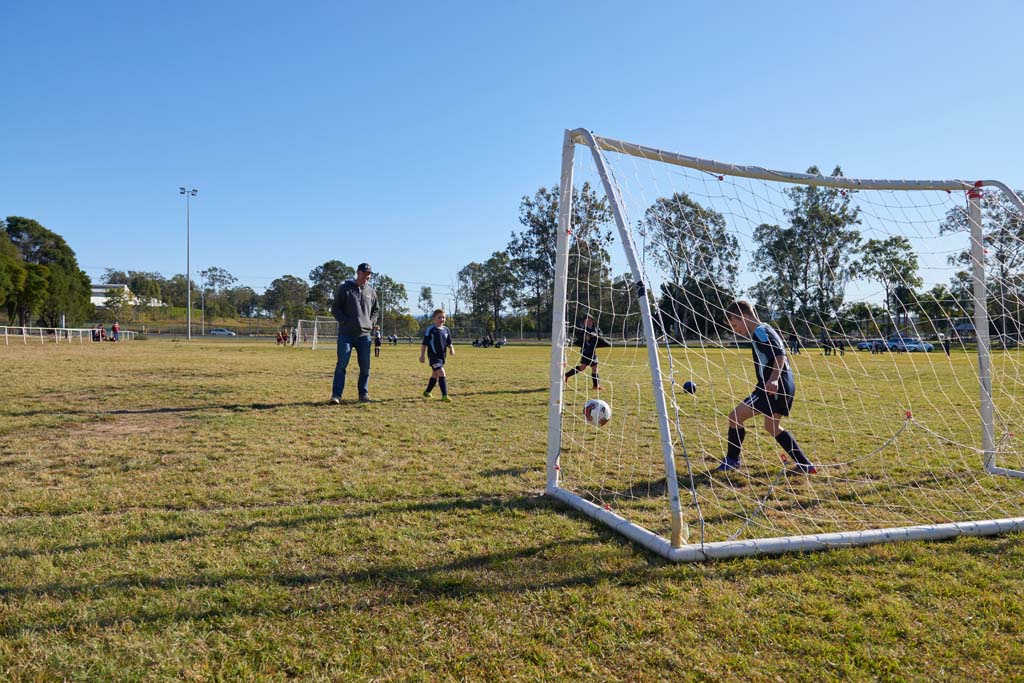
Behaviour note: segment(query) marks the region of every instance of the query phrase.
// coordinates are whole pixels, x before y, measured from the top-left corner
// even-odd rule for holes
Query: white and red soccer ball
[[[583,409],[585,420],[590,424],[594,426],[603,426],[612,418],[612,410],[609,404],[602,400],[596,399],[590,399],[585,404]]]

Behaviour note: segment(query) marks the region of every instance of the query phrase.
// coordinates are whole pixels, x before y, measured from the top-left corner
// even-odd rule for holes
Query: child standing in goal
[[[739,468],[742,444],[745,434],[743,423],[756,414],[764,415],[764,426],[794,462],[794,472],[812,475],[817,470],[803,452],[792,435],[781,427],[782,418],[788,416],[794,400],[795,386],[781,337],[775,329],[759,320],[752,304],[748,301],[740,300],[731,304],[726,310],[727,322],[736,334],[751,338],[752,350],[758,382],[753,392],[730,412],[727,451],[725,459],[715,470],[728,473]]]
[[[422,396],[429,398],[436,383],[440,386],[442,394],[441,401],[451,402],[448,391],[444,366],[446,354],[449,349],[454,356],[455,353],[449,329],[444,326],[447,317],[442,309],[437,309],[432,312],[433,324],[426,332],[423,339],[419,361],[424,362],[425,356],[429,356],[429,363],[433,373]]]
[[[596,358],[596,350],[601,333],[591,315],[587,315],[584,320],[584,329],[582,343],[580,364],[565,373],[564,378],[566,382],[574,375],[585,370],[589,366],[591,370],[593,390],[601,390],[598,373],[598,362]]]

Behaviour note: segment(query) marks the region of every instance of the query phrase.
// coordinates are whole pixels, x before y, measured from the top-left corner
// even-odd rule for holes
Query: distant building
[[[131,292],[128,286],[124,284],[93,284],[91,292],[91,303],[98,308],[105,308],[107,304],[107,300],[112,292],[120,290],[129,304],[135,306],[143,302]],[[167,305],[156,299],[150,299],[147,304],[152,307],[161,307]]]

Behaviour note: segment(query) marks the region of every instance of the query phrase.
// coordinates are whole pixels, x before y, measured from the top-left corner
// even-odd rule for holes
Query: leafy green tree
[[[835,188],[810,186],[796,186],[785,192],[793,205],[785,212],[803,250],[808,266],[801,285],[810,292],[808,318],[824,321],[834,316],[843,303],[846,285],[857,273],[856,257],[861,238],[859,231],[852,227],[860,223],[859,208],[850,208],[852,191]],[[838,178],[843,175],[841,167],[836,166],[831,175]],[[813,166],[806,170],[808,174],[819,175],[819,168]]]
[[[986,277],[989,294],[989,316],[1001,334],[1020,334],[1021,320],[1019,301],[1024,295],[1020,288],[1024,273],[1024,217],[1002,192],[985,190],[981,197],[983,244],[986,254]],[[951,265],[961,265],[964,270],[956,275],[952,284],[954,292],[969,290],[973,284],[970,278],[972,263],[969,247],[949,259]],[[970,223],[966,207],[960,206],[949,210],[940,228],[940,235],[959,231],[970,235]]]
[[[803,321],[803,326],[824,325],[842,308],[847,283],[857,274],[860,232],[852,227],[860,223],[859,208],[851,207],[852,191],[817,186],[795,186],[785,192],[792,205],[783,211],[789,220],[789,226],[762,224],[754,230],[754,241],[757,246],[753,255],[753,265],[762,275],[762,281],[753,293],[759,304]],[[819,176],[819,169],[813,165],[807,172]],[[839,166],[833,170],[832,176],[843,176]]]
[[[884,290],[884,304],[887,316],[892,319],[892,307],[894,303],[898,308],[896,312],[905,318],[909,296],[906,294],[923,283],[918,273],[918,258],[910,242],[906,237],[897,235],[884,240],[870,239],[863,244],[860,266],[863,276],[882,285]]]
[[[481,287],[485,277],[483,265],[477,262],[471,262],[458,271],[457,278],[458,284],[457,289],[458,295],[461,300],[466,302],[470,313],[468,322],[472,325],[483,325],[487,317],[487,310],[484,298],[478,291]]]
[[[927,322],[928,327],[937,333],[941,331],[948,331],[953,327],[955,319],[966,316],[963,304],[945,284],[937,284],[926,292],[916,294],[914,301],[914,311]]]
[[[5,304],[9,299],[13,299],[24,287],[27,276],[27,272],[22,261],[20,253],[11,241],[4,229],[4,222],[0,219],[0,305]]]
[[[104,306],[106,317],[110,322],[115,320],[125,322],[130,320],[130,315],[132,308],[132,303],[127,294],[123,289],[117,288],[108,291]]]
[[[838,328],[846,334],[854,334],[866,338],[880,337],[884,335],[884,328],[888,326],[889,317],[885,308],[869,302],[855,302],[844,306],[839,315]]]
[[[418,305],[425,317],[429,317],[431,313],[435,308],[433,297],[432,288],[429,286],[421,286],[420,292],[418,300]]]
[[[310,281],[309,303],[318,311],[329,311],[333,297],[338,287],[348,279],[355,278],[355,269],[339,260],[329,260],[311,271],[309,275]]]
[[[757,246],[753,253],[753,267],[762,273],[759,283],[752,289],[751,294],[759,308],[784,312],[799,317],[805,317],[810,307],[810,291],[806,286],[810,281],[808,261],[803,256],[803,248],[797,230],[793,227],[782,227],[776,224],[761,224],[754,229],[754,241]]]
[[[483,278],[478,284],[476,292],[484,309],[490,313],[494,331],[496,335],[502,331],[501,320],[501,313],[507,304],[515,303],[517,294],[517,279],[508,252],[504,251],[496,251],[483,265]]]
[[[61,236],[47,229],[34,220],[15,216],[6,218],[5,230],[11,242],[17,248],[25,262],[47,267],[47,292],[37,313],[47,326],[57,327],[64,316],[68,324],[73,325],[83,321],[93,312],[90,301],[91,284],[87,275],[79,267],[74,252]]]
[[[393,331],[399,327],[402,317],[410,314],[406,305],[408,295],[404,284],[396,281],[384,273],[377,271],[374,275],[371,283],[377,293],[378,303],[381,313],[381,318],[378,322],[384,334],[397,333]]]
[[[534,311],[537,336],[550,329],[553,285],[555,273],[559,206],[559,189],[556,185],[549,188],[540,188],[533,197],[525,196],[521,199],[519,221],[524,229],[518,234],[514,232],[507,248],[519,285],[524,303]],[[582,187],[573,189],[572,239],[570,243],[570,273],[584,272],[598,280],[602,275],[607,286],[609,257],[606,250],[612,239],[609,227],[614,216],[605,198],[597,194],[587,182]],[[592,257],[598,257],[600,267],[581,269],[577,266]],[[577,300],[582,288],[570,281],[570,300]]]
[[[102,283],[107,284],[129,284],[129,279],[128,274],[124,271],[114,269],[109,267],[104,269],[104,273],[102,277]]]
[[[263,295],[263,306],[275,317],[284,317],[288,308],[305,304],[309,293],[309,286],[303,279],[290,275],[285,275],[272,281],[270,286]]]
[[[225,289],[224,296],[234,311],[236,315],[251,317],[255,315],[260,307],[260,296],[250,287],[244,285]]]
[[[640,234],[647,238],[647,252],[666,275],[668,282],[663,286],[660,305],[663,321],[677,336],[696,331],[706,334],[717,325],[724,324],[724,308],[734,299],[740,252],[739,240],[727,230],[725,218],[718,212],[704,207],[684,193],[676,193],[670,198],[660,197],[646,211],[639,225]]]
[[[128,271],[128,284],[130,291],[136,296],[136,305],[139,313],[143,315],[147,314],[155,303],[160,301],[162,296],[162,288],[161,284],[166,282],[160,273],[139,271]]]
[[[217,293],[226,287],[228,287],[237,282],[237,278],[224,269],[216,266],[212,266],[198,272],[205,291]]]
[[[9,317],[17,320],[18,325],[28,326],[40,312],[48,296],[49,270],[48,266],[32,263],[24,263],[25,276],[22,287],[12,295],[8,297],[6,304]]]

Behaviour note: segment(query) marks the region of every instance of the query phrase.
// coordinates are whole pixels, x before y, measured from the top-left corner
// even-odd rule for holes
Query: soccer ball
[[[682,386],[683,390],[690,394],[695,394],[697,390],[697,386],[694,382],[690,381],[686,381]]]
[[[596,426],[604,426],[611,418],[612,414],[612,410],[608,403],[602,400],[596,399],[591,399],[586,402],[583,410],[586,421],[590,424]]]

